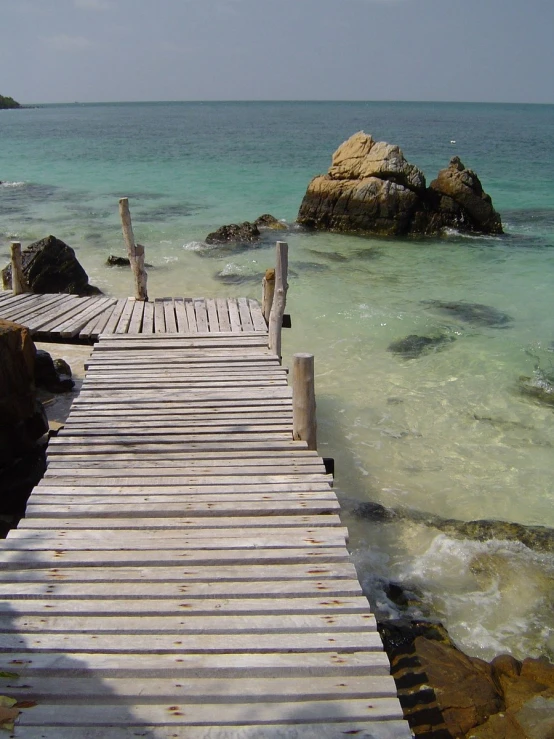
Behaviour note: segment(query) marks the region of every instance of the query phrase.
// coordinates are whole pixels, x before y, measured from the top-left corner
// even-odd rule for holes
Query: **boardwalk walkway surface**
[[[83,388],[61,433],[49,443],[47,474],[30,497],[26,517],[2,544],[0,669],[19,675],[1,682],[1,693],[38,704],[23,708],[13,736],[28,739],[324,739],[353,736],[363,739],[405,739],[412,735],[404,721],[376,627],[348,556],[336,498],[321,458],[291,437],[291,396],[285,370],[267,348],[267,334],[254,332],[187,335],[104,335],[93,350]]]
[[[41,294],[25,293],[14,296],[11,291],[0,291],[0,318],[18,323],[27,327],[36,341],[70,341],[95,342],[101,334],[146,334],[222,332],[266,332],[266,325],[257,301],[245,298],[230,299],[190,298],[160,298],[153,301],[137,301],[133,298],[118,299],[104,296],[81,297],[63,294]]]

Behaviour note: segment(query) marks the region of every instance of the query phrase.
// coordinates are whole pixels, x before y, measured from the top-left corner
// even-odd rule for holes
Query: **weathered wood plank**
[[[128,331],[134,309],[136,302],[144,302],[142,301],[136,301],[131,299],[127,299],[126,303],[116,326],[114,330],[116,334],[126,334]]]
[[[225,299],[218,298],[216,300],[216,304],[219,323],[220,331],[231,331],[231,327],[227,302]]]
[[[194,333],[198,332],[198,328],[195,310],[194,303],[192,299],[186,297],[185,301],[185,307],[189,329],[190,333]]]
[[[184,300],[183,298],[175,298],[174,301],[175,310],[177,325],[177,329],[179,333],[189,333],[189,327]]]
[[[166,333],[166,328],[164,305],[163,300],[157,298],[154,303],[154,325],[155,333],[157,334]]]
[[[38,653],[47,651],[107,653],[148,654],[174,653],[176,646],[185,653],[238,653],[242,652],[257,653],[280,651],[295,652],[341,652],[382,651],[382,644],[378,633],[368,631],[342,633],[335,631],[288,633],[265,633],[263,639],[252,639],[252,633],[194,634],[182,634],[179,630],[166,634],[149,634],[147,639],[138,639],[136,634],[66,633],[62,629],[60,633],[35,633],[22,631],[15,633],[0,633],[0,650],[7,652],[13,651]]]
[[[208,332],[209,328],[208,321],[208,315],[207,310],[206,303],[204,298],[195,298],[193,301],[196,317],[196,321],[197,327],[199,332]]]
[[[43,593],[49,597],[85,597],[94,595],[96,584],[117,588],[122,586],[118,592],[121,597],[131,597],[139,587],[153,588],[151,597],[156,597],[157,588],[170,587],[172,583],[181,586],[180,594],[189,597],[205,597],[230,595],[254,591],[266,597],[279,595],[284,582],[298,595],[312,595],[329,596],[328,586],[324,582],[332,580],[331,589],[342,589],[342,595],[359,595],[360,591],[354,566],[350,561],[313,562],[308,558],[308,563],[263,564],[243,562],[237,565],[221,563],[214,567],[209,565],[174,564],[153,566],[93,565],[73,568],[69,566],[46,568],[39,562],[17,570],[0,568],[0,582],[6,593],[16,588],[23,596]],[[354,580],[357,584],[355,590],[350,590],[348,584]],[[229,588],[238,588],[230,592]]]
[[[175,310],[174,306],[174,302],[172,298],[164,298],[163,300],[166,331],[168,333],[173,334],[177,333],[177,324]]]
[[[383,721],[367,720],[361,721],[342,719],[340,723],[331,722],[321,723],[301,723],[285,724],[281,723],[225,726],[220,725],[184,726],[171,725],[171,727],[155,725],[150,721],[141,721],[139,728],[140,732],[152,739],[215,739],[260,739],[263,735],[263,739],[331,739],[351,735],[357,736],[361,739],[409,739],[412,735],[405,720],[391,720]],[[84,739],[83,727],[59,727],[31,726],[25,725],[25,739]],[[110,739],[136,739],[138,727],[128,726],[110,726]],[[86,739],[106,739],[105,727],[86,726]],[[20,724],[26,719],[22,717]]]
[[[141,337],[145,335],[149,336],[153,335],[154,331],[154,304],[151,302],[145,302],[144,304],[143,321]],[[128,334],[127,338],[131,338]]]
[[[138,334],[141,330],[144,311],[145,301],[137,300],[134,303],[133,310],[130,322],[128,328],[128,334]]]

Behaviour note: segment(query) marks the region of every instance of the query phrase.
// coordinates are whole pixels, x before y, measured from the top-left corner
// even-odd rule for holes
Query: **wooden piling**
[[[269,347],[280,359],[281,355],[281,340],[283,317],[286,304],[286,296],[288,288],[287,278],[288,276],[288,244],[285,242],[278,241],[276,245],[275,291],[269,321]]]
[[[314,365],[314,356],[306,353],[298,353],[293,355],[292,379],[293,401],[293,439],[306,441],[310,450],[317,450],[317,433]]]
[[[12,290],[14,295],[18,295],[23,293],[30,292],[29,287],[23,273],[22,261],[21,244],[20,242],[15,241],[11,243],[11,257],[12,279]]]
[[[135,300],[148,301],[147,288],[147,275],[144,264],[144,247],[135,242],[128,201],[128,197],[119,199],[119,208],[122,225],[122,229],[127,251],[135,281]]]
[[[275,269],[270,267],[266,272],[262,282],[262,313],[267,325],[269,325],[269,320],[275,292]]]

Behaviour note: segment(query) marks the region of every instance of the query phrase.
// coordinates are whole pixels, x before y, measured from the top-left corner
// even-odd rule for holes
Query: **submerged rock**
[[[130,259],[126,257],[122,257],[113,255],[109,255],[106,261],[106,266],[130,267]]]
[[[23,274],[31,291],[35,293],[66,293],[84,296],[102,294],[99,289],[89,284],[88,275],[76,258],[74,250],[62,241],[51,235],[32,244],[22,251]],[[11,264],[2,271],[3,284],[5,289],[11,289]]]
[[[536,369],[532,377],[526,376],[520,376],[518,386],[521,394],[532,398],[546,405],[554,406],[554,377],[540,369]]]
[[[275,230],[287,230],[287,225],[280,221],[270,214],[263,214],[255,220],[254,225],[259,228]]]
[[[401,520],[407,520],[437,529],[455,538],[464,538],[479,541],[484,541],[495,539],[513,541],[519,541],[530,549],[546,552],[554,552],[554,529],[542,526],[526,525],[498,520],[484,520],[464,521],[456,519],[448,519],[426,512],[404,507],[388,508],[378,503],[370,501],[358,501],[345,497],[341,497],[341,505],[355,516],[369,521],[388,522],[397,522]]]
[[[246,221],[241,224],[231,224],[223,226],[208,235],[205,240],[207,244],[227,244],[231,242],[241,244],[248,244],[259,241],[260,236],[260,232],[258,228],[255,224]]]
[[[35,384],[40,387],[54,393],[71,391],[75,384],[71,378],[71,371],[68,364],[63,360],[58,359],[54,361],[49,353],[43,350],[37,350],[35,357]]]
[[[509,315],[494,308],[483,304],[475,303],[470,303],[463,301],[450,301],[430,300],[428,301],[423,301],[424,304],[436,309],[446,315],[471,324],[490,327],[503,328],[507,327],[513,320]]]
[[[441,334],[434,336],[421,336],[412,334],[400,340],[393,342],[388,346],[387,351],[401,355],[407,359],[412,359],[444,347],[445,345],[455,341],[455,337],[445,334]]]
[[[314,229],[340,232],[385,235],[435,235],[449,227],[465,232],[499,234],[503,232],[500,217],[493,208],[491,198],[483,190],[480,180],[472,170],[466,168],[457,156],[451,159],[448,167],[441,171],[428,188],[423,172],[407,161],[399,147],[382,142],[377,142],[363,132],[358,132],[340,146],[334,154],[328,174],[316,176],[309,184],[297,217],[298,223]]]

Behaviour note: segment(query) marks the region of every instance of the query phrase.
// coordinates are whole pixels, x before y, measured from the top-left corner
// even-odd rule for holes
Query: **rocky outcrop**
[[[45,451],[39,440],[48,432],[48,424],[41,405],[36,400],[34,377],[35,359],[35,347],[26,328],[7,321],[0,320],[0,478],[2,482],[0,497],[0,515],[9,517],[22,515],[28,495],[41,478],[45,468]]]
[[[231,224],[223,226],[208,235],[205,240],[207,244],[225,244],[229,243],[248,244],[259,241],[260,232],[256,225],[246,221],[241,224]]]
[[[447,228],[453,228],[463,232],[502,234],[501,218],[494,210],[490,196],[485,193],[476,174],[465,167],[458,157],[454,157],[449,164],[427,188],[424,173],[406,160],[400,148],[383,142],[375,142],[370,135],[359,132],[341,145],[333,155],[331,167],[326,175],[317,176],[310,182],[299,211],[297,221],[309,228],[349,233],[388,235],[437,235]]]
[[[51,235],[34,243],[22,251],[23,274],[31,291],[35,293],[66,293],[84,296],[100,294],[101,290],[89,284],[87,274],[76,258],[74,250],[62,241]],[[4,289],[11,289],[11,264],[2,271]]]
[[[221,227],[207,236],[205,242],[211,245],[244,245],[257,244],[263,235],[262,231],[286,230],[288,226],[269,214],[263,214],[253,222],[246,221],[240,224],[229,224]]]
[[[466,655],[457,648],[442,625],[423,621],[398,620],[379,623],[379,630],[391,663],[391,672],[395,680],[404,714],[415,736],[420,738],[463,739],[550,739],[554,734],[554,665],[544,659],[526,659],[521,662],[507,654],[499,655],[491,663]]]

